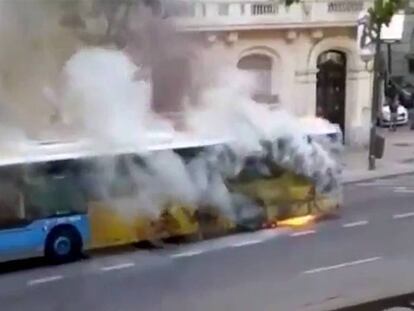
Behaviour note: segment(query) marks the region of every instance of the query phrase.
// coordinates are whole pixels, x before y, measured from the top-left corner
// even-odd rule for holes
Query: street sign
[[[392,42],[401,41],[402,39],[403,31],[404,27],[405,15],[403,14],[397,14],[393,16],[391,21],[389,25],[387,26],[384,25],[381,30],[381,40],[384,42]]]
[[[375,46],[374,42],[375,32],[371,29],[369,12],[365,10],[360,12],[358,19],[358,34],[357,36],[358,52],[362,60],[365,62],[372,60],[375,53]],[[384,25],[381,28],[381,33],[380,37],[382,42],[390,44],[390,43],[394,43],[402,40],[403,31],[404,27],[405,15],[403,14],[395,14],[392,18],[388,26]]]

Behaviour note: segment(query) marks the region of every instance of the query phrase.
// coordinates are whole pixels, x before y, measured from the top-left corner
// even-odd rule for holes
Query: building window
[[[229,15],[229,4],[224,3],[220,3],[218,6],[218,15],[222,16],[226,16]]]
[[[202,7],[202,16],[205,17],[206,17],[207,13],[206,6],[206,4],[202,4],[201,9]]]
[[[243,57],[239,60],[237,67],[241,70],[248,72],[253,79],[255,83],[253,91],[253,95],[254,99],[259,99],[260,102],[265,102],[270,103],[276,100],[278,98],[272,94],[272,70],[273,64],[272,60],[269,56],[260,54],[254,54]]]

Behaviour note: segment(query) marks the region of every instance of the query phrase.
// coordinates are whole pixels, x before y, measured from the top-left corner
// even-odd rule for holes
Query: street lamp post
[[[373,75],[372,97],[371,110],[371,119],[369,141],[368,170],[374,170],[376,166],[376,136],[376,125],[378,114],[378,110],[380,98],[380,92],[381,74],[380,69],[381,53],[381,39],[379,35],[375,37],[374,43],[375,42],[374,52]],[[380,29],[378,29],[378,33],[380,33]]]
[[[378,114],[378,104],[380,97],[379,91],[380,89],[380,52],[381,46],[380,29],[374,29],[375,26],[371,23],[370,14],[366,11],[362,11],[358,19],[358,45],[360,57],[365,64],[368,70],[368,65],[373,59],[373,65],[372,70],[373,76],[371,110],[369,142],[368,165],[368,170],[375,170],[375,162],[376,158],[375,154],[376,144],[376,122]]]
[[[399,14],[392,16],[392,20],[387,23],[380,19],[376,18],[372,19],[369,11],[367,10],[361,12],[358,18],[358,47],[361,58],[367,65],[373,58],[373,66],[372,70],[373,76],[370,131],[369,143],[368,166],[369,170],[374,170],[377,153],[377,148],[380,141],[376,131],[376,124],[381,96],[380,92],[381,74],[381,42],[388,42],[388,68],[391,73],[391,43],[401,40],[403,31],[404,21],[404,14]],[[389,7],[384,8],[389,10]],[[393,2],[399,2],[396,0]]]

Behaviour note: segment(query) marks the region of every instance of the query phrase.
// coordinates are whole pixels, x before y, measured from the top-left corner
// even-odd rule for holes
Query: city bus
[[[78,257],[83,250],[121,245],[140,241],[166,238],[172,235],[187,235],[195,233],[199,228],[192,214],[192,208],[171,200],[162,203],[165,207],[156,218],[143,209],[141,214],[126,213],[122,208],[134,211],[135,198],[128,177],[121,173],[116,173],[104,182],[98,179],[109,178],[98,170],[110,171],[104,166],[116,165],[115,170],[123,172],[126,159],[141,153],[184,149],[194,147],[195,142],[187,139],[181,139],[163,138],[161,142],[151,145],[145,152],[131,148],[112,149],[108,146],[95,146],[88,142],[34,142],[27,144],[23,150],[3,150],[0,160],[0,261],[5,261],[43,255],[56,262],[64,262]],[[95,184],[104,185],[106,191],[102,191]],[[207,141],[202,145],[208,145],[217,142]],[[201,141],[196,140],[197,147]]]
[[[132,148],[99,148],[88,142],[72,142],[32,143],[24,150],[1,153],[0,162],[0,261],[4,261],[44,255],[54,262],[65,262],[79,257],[83,251],[135,243],[142,241],[156,241],[176,237],[187,237],[198,240],[245,230],[256,230],[270,226],[277,226],[279,221],[298,216],[329,213],[336,210],[340,203],[337,198],[316,193],[314,185],[310,179],[257,156],[252,156],[245,159],[241,170],[232,176],[224,176],[223,185],[228,191],[229,205],[227,210],[215,206],[212,200],[181,200],[159,192],[148,201],[137,200],[137,185],[128,163],[134,162],[133,170],[141,170],[148,174],[152,173],[145,159],[151,159],[157,152],[171,151],[183,161],[184,165],[188,165],[205,154],[229,152],[230,148],[221,148],[229,143],[227,139],[201,139],[188,136],[164,138],[144,150]],[[270,167],[270,173],[262,174],[256,164],[264,164]],[[215,178],[217,172],[214,163],[208,178]],[[145,205],[152,205],[155,200],[157,212]]]

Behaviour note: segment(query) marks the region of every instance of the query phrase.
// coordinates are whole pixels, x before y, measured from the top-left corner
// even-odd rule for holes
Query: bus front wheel
[[[81,254],[82,249],[82,245],[80,236],[76,229],[72,227],[68,226],[62,226],[54,229],[50,232],[46,242],[45,249],[45,257],[53,263],[63,263],[67,262],[72,261],[79,258]]]

